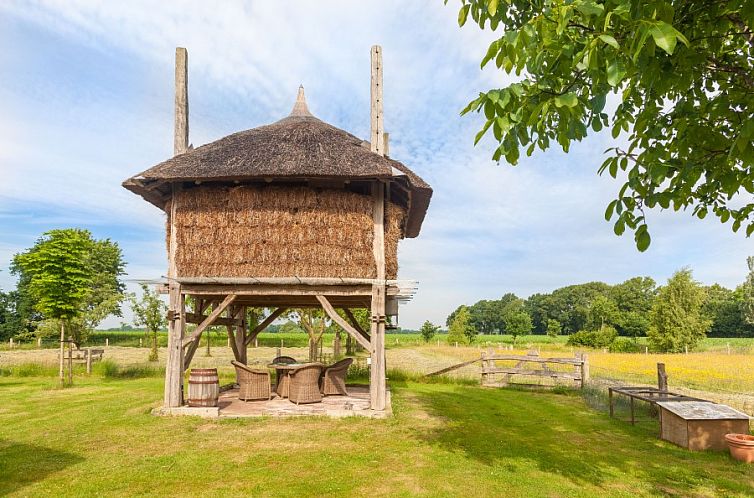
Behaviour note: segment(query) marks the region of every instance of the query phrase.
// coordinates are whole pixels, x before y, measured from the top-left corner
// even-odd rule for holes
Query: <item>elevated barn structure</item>
[[[168,285],[170,297],[169,348],[164,404],[172,408],[183,405],[183,373],[189,366],[204,329],[213,324],[227,325],[236,360],[246,363],[246,345],[288,308],[320,307],[371,353],[370,397],[372,409],[384,410],[386,397],[384,346],[386,315],[397,315],[397,300],[409,298],[413,289],[397,280],[398,269],[397,252],[399,239],[418,236],[432,193],[430,186],[403,164],[388,157],[382,112],[382,60],[380,47],[373,47],[371,85],[371,140],[366,142],[311,115],[301,87],[291,114],[275,123],[236,133],[195,149],[188,146],[187,52],[182,47],[176,50],[176,111],[175,156],[125,181],[123,186],[165,211],[168,255]],[[246,307],[266,307],[275,310],[253,330],[245,323]],[[371,310],[371,330],[362,330],[349,310],[357,307]],[[185,297],[193,295],[196,309],[186,310]],[[186,336],[186,322],[199,324],[190,336]],[[346,321],[335,312],[337,308],[345,309]]]

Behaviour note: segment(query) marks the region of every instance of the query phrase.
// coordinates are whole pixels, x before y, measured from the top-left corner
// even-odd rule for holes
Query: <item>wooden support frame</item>
[[[332,306],[325,296],[318,294],[317,298],[326,314],[337,324],[357,341],[360,345],[366,349],[370,349],[370,341],[366,339],[350,324],[340,316]]]
[[[221,313],[225,311],[228,306],[236,299],[236,295],[230,294],[216,307],[213,310],[198,326],[193,332],[191,336],[183,340],[183,348],[194,342],[198,342],[198,340],[206,328],[214,324],[215,320],[219,317]]]
[[[257,325],[253,331],[252,330],[246,340],[246,345],[250,344],[256,337],[284,312],[288,309],[284,307],[280,307],[271,313],[264,321]]]
[[[342,308],[348,320],[353,327],[358,333],[362,335],[367,342],[371,342],[371,339],[369,335],[361,326],[358,322],[350,308]],[[364,348],[368,350],[370,348]]]

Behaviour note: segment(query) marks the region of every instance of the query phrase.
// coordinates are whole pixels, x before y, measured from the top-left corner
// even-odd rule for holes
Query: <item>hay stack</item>
[[[199,187],[177,193],[176,232],[178,242],[176,258],[178,277],[321,277],[374,278],[376,274],[372,248],[373,228],[371,197],[341,190],[324,190],[305,187],[257,186]],[[397,278],[397,244],[403,234],[406,212],[401,206],[390,203],[387,210],[386,249],[387,278]]]

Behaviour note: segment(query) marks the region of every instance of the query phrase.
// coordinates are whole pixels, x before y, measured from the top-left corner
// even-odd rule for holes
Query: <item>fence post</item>
[[[255,336],[254,343],[254,348],[257,348],[258,346],[258,340]]]
[[[92,364],[91,359],[91,348],[87,348],[86,351],[86,370],[87,374],[91,374],[91,368]]]
[[[14,342],[12,336],[9,340],[9,348],[12,349],[13,349],[14,345]]]
[[[106,337],[105,340],[105,346],[109,346],[109,338]]]
[[[486,354],[483,350],[481,353],[481,374],[480,383],[483,387],[486,383],[487,367],[487,356]]]
[[[583,389],[585,385],[590,379],[590,375],[588,359],[588,355],[586,353],[582,353],[581,356],[582,363],[581,364],[581,388]]]
[[[667,375],[665,371],[665,363],[657,363],[658,390],[663,391],[667,391],[668,388]]]
[[[41,340],[42,340],[40,336],[38,339],[37,337],[37,348],[40,349],[41,349]]]

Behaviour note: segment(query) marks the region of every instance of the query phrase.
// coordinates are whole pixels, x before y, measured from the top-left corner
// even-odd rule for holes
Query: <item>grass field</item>
[[[143,331],[95,331],[90,336],[86,346],[102,346],[108,341],[111,346],[137,347],[141,338],[145,347],[151,339],[145,335]],[[706,352],[713,351],[739,353],[754,353],[754,338],[704,338],[694,352]],[[257,341],[260,347],[279,347],[282,341],[283,347],[306,347],[308,339],[304,333],[261,333]],[[570,349],[566,346],[567,336],[560,336],[553,338],[543,335],[528,335],[519,337],[515,343],[519,347],[538,347],[542,349],[555,350]],[[418,333],[387,333],[386,338],[386,348],[426,345]],[[503,345],[515,344],[511,335],[479,335],[472,346]],[[226,344],[227,336],[223,329],[210,334],[211,345],[220,346]],[[23,349],[35,349],[37,344],[34,339],[20,344],[16,340],[16,347]],[[439,333],[428,345],[447,344],[447,336]],[[55,348],[58,344],[54,337],[44,339],[43,348]],[[158,333],[158,343],[160,347],[167,347],[167,332]],[[333,340],[334,334],[323,334],[324,344],[329,345]],[[8,350],[8,343],[0,343],[0,350]],[[638,343],[642,346],[646,345],[646,338],[639,338]]]
[[[162,379],[142,370],[143,378],[78,377],[74,388],[56,389],[50,377],[0,377],[0,496],[91,496],[105,494],[120,496],[299,496],[303,495],[442,496],[752,496],[754,492],[754,467],[736,463],[723,453],[692,453],[657,440],[653,421],[633,427],[590,409],[579,395],[509,390],[492,390],[452,384],[427,384],[392,380],[395,416],[389,420],[300,418],[208,421],[189,417],[159,418],[148,414],[161,400]]]

